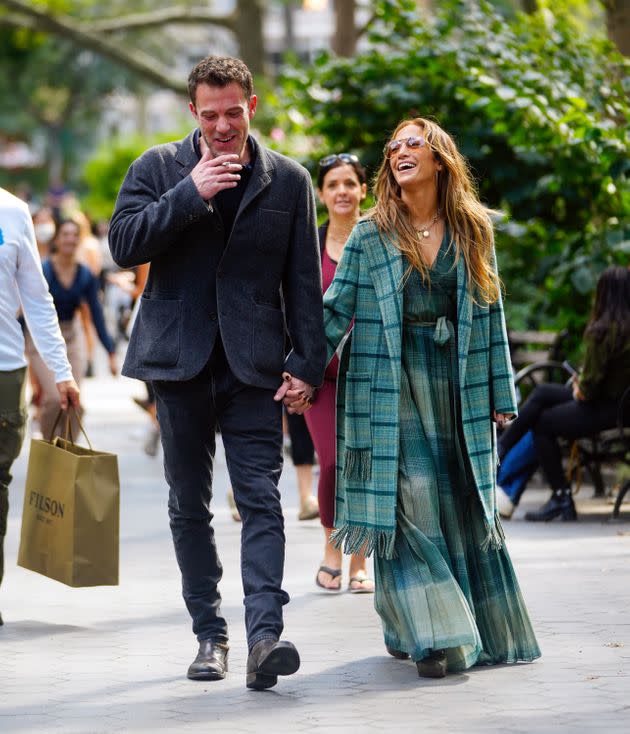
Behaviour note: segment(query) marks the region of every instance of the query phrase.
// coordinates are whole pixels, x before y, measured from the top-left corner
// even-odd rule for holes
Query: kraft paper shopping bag
[[[18,565],[37,572],[73,587],[118,585],[119,545],[119,480],[117,458],[114,454],[83,448],[64,438],[55,438],[54,441],[32,440],[26,480]]]

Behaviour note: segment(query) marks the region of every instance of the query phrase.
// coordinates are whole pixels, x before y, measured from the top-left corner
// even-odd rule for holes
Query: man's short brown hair
[[[218,56],[210,55],[200,61],[192,70],[188,78],[188,90],[191,102],[196,104],[196,89],[199,84],[203,83],[213,86],[224,87],[234,82],[240,85],[248,102],[253,94],[253,81],[251,73],[246,64],[239,59],[227,56]]]

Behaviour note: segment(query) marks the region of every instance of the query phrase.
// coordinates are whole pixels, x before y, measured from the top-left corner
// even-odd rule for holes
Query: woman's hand
[[[578,375],[574,375],[572,378],[572,384],[573,396],[574,400],[579,401],[584,401],[585,398],[580,388]]]
[[[314,389],[311,385],[291,375],[287,372],[282,373],[283,382],[274,396],[274,400],[278,401],[282,400],[289,414],[303,414],[312,406]]]
[[[492,417],[494,421],[498,427],[503,427],[515,417],[515,414],[511,413],[506,414],[493,411]]]

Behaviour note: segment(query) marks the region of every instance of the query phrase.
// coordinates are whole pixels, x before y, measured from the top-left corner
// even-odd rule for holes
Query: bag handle
[[[70,439],[70,443],[74,445],[74,441],[72,433],[70,415],[70,410],[74,411],[80,430],[87,442],[90,450],[94,450],[82,424],[78,410],[70,403],[66,410],[60,409],[52,428],[49,439],[48,438],[49,443],[53,443],[56,428],[64,411],[66,415],[64,441]]]

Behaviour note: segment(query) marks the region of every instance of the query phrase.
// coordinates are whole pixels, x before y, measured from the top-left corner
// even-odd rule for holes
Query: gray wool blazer
[[[195,188],[190,173],[198,161],[191,132],[185,139],[151,148],[132,164],[120,189],[110,227],[109,241],[113,258],[122,268],[150,262],[149,275],[125,360],[122,374],[144,380],[184,381],[198,374],[208,361],[219,329],[230,367],[243,383],[272,389],[279,385],[283,369],[313,385],[322,384],[326,353],[322,313],[321,268],[312,185],[308,172],[299,164],[248,139],[255,152],[254,167],[231,232],[226,234],[219,212],[211,212]]]

